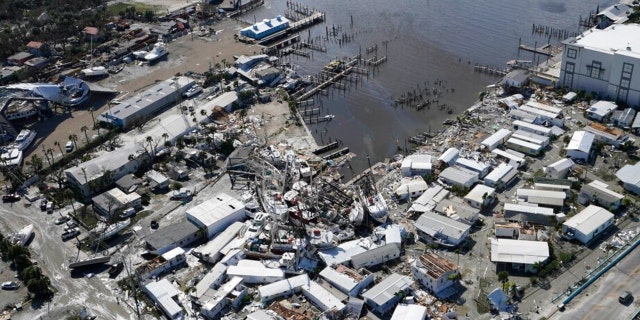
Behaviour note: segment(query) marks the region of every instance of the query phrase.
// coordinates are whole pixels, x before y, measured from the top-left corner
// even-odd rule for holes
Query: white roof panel
[[[491,262],[518,263],[531,265],[537,262],[542,262],[549,258],[549,247],[547,242],[505,239],[491,239]]]
[[[563,223],[565,225],[579,231],[583,234],[588,235],[614,217],[613,213],[612,213],[605,209],[595,205],[589,205],[589,206]]]
[[[405,290],[411,287],[413,283],[413,279],[407,276],[402,275],[395,273],[393,273],[384,279],[379,283],[361,295],[363,298],[374,301],[378,306],[382,305],[391,300],[395,298],[395,294],[400,291]]]
[[[589,153],[592,145],[595,138],[595,135],[589,132],[583,131],[575,131],[566,149],[567,150],[577,150],[585,153]]]

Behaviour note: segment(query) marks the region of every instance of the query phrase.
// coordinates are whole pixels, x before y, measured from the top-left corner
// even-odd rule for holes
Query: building
[[[112,125],[121,128],[126,129],[145,122],[149,119],[157,115],[177,101],[183,93],[195,83],[193,79],[181,76],[159,82],[143,92],[109,108],[109,109],[98,116],[97,120],[108,125]]]
[[[508,149],[504,150],[498,149],[494,149],[491,153],[496,159],[502,161],[511,166],[517,169],[526,163],[525,158],[524,160],[525,155],[521,153],[514,150]]]
[[[344,242],[333,248],[324,249],[318,252],[318,255],[328,266],[342,264],[347,264],[351,262],[352,257],[374,249],[386,244],[374,241],[371,237],[367,237]]]
[[[19,52],[17,53],[12,55],[7,58],[7,62],[9,65],[16,66],[20,66],[24,65],[25,62],[33,58],[35,56],[34,55],[28,52]]]
[[[575,91],[594,92],[601,97],[607,97],[615,101],[622,101],[631,106],[637,106],[640,102],[640,81],[638,77],[633,77],[634,65],[638,65],[640,57],[640,40],[634,36],[640,32],[640,24],[627,24],[623,25],[614,25],[603,30],[591,28],[575,38],[570,38],[564,41],[563,58],[558,86],[570,88]]]
[[[532,205],[517,204],[511,203],[505,203],[503,213],[505,219],[509,221],[524,222],[532,224],[543,225],[547,226],[555,224],[555,218],[554,209]]]
[[[507,187],[513,181],[517,174],[517,169],[512,166],[505,163],[500,163],[497,167],[490,172],[484,179],[484,184],[497,190],[501,190]]]
[[[622,24],[628,21],[629,19],[628,15],[633,12],[633,8],[626,4],[618,3],[604,9],[600,10],[596,15],[596,24],[598,29],[605,29],[610,26],[614,24]]]
[[[310,281],[309,285],[301,287],[303,295],[321,312],[324,313],[330,313],[337,318],[344,310],[346,306],[341,302],[341,300],[334,295],[315,281]]]
[[[287,29],[289,26],[289,20],[286,18],[279,15],[272,19],[265,19],[261,22],[256,23],[251,26],[244,28],[240,30],[240,35],[258,40],[259,40],[283,30]]]
[[[623,167],[616,172],[616,176],[622,183],[624,189],[633,193],[637,195],[640,194],[640,162],[633,165],[628,164]]]
[[[598,101],[587,109],[586,113],[588,118],[594,120],[601,122],[605,122],[610,115],[616,110],[617,106],[616,104],[610,101]]]
[[[416,320],[423,320],[427,318],[427,308],[424,306],[413,304],[398,304],[395,309],[391,318],[391,320],[403,320],[407,319]]]
[[[351,297],[358,297],[362,291],[367,288],[373,283],[375,276],[374,274],[369,272],[365,269],[361,269],[363,274],[357,271],[340,264],[335,266],[328,266],[319,273],[319,276],[336,288]]]
[[[183,319],[185,314],[182,306],[178,303],[180,292],[168,279],[163,279],[158,281],[151,281],[142,285],[142,290],[150,297],[152,301],[156,303],[168,318],[174,320]]]
[[[614,125],[615,125],[624,129],[630,129],[632,125],[636,115],[636,110],[635,110],[631,108],[627,108],[620,112],[619,116],[618,116],[613,119],[612,118]]]
[[[248,260],[240,260],[236,266],[228,266],[227,271],[228,276],[231,277],[237,276],[243,279],[244,283],[251,284],[272,283],[284,279],[285,275],[283,270],[279,268],[267,268],[262,262],[253,260]]]
[[[210,263],[217,263],[223,255],[221,251],[228,244],[234,239],[235,239],[240,231],[244,225],[242,222],[234,222],[226,228],[214,238],[209,241],[204,245],[194,249],[194,254],[204,261]]]
[[[419,256],[412,264],[412,269],[413,277],[426,289],[440,299],[445,299],[455,293],[455,289],[451,288],[455,282],[450,276],[459,274],[459,268],[455,263],[432,252],[428,252]]]
[[[169,178],[163,174],[155,170],[151,169],[145,174],[145,178],[148,183],[149,183],[149,186],[156,190],[165,190],[169,188]]]
[[[547,108],[538,108],[538,106],[546,106],[536,102],[529,101],[526,105],[519,106],[518,111],[524,112],[530,115],[535,118],[534,123],[541,124],[546,123],[560,127],[564,127],[564,121],[561,114],[558,112],[554,112]],[[546,107],[552,108],[556,108],[548,106]]]
[[[428,212],[423,214],[416,220],[414,224],[418,232],[419,237],[424,241],[428,243],[434,243],[449,247],[455,247],[463,243],[469,235],[470,227],[469,225],[444,216]]]
[[[198,227],[188,221],[184,221],[172,224],[161,228],[145,237],[145,241],[147,249],[157,254],[162,254],[177,247],[185,247],[203,238],[203,234]]]
[[[367,305],[374,311],[380,314],[384,314],[394,308],[396,304],[400,301],[400,296],[396,293],[401,292],[409,293],[414,280],[407,276],[402,275],[395,273],[393,273],[384,279],[379,283],[364,293],[362,295]]]
[[[483,209],[487,205],[491,204],[495,198],[495,189],[486,185],[478,184],[464,197],[464,201],[472,207],[479,209]]]
[[[509,110],[517,109],[523,102],[524,96],[521,94],[516,94],[509,96],[498,100],[498,105],[504,109]]]
[[[506,141],[506,146],[510,148],[524,153],[530,155],[536,156],[540,154],[544,148],[542,145],[534,143],[520,139],[515,138],[511,138]]]
[[[490,151],[496,148],[505,142],[510,137],[512,132],[510,130],[502,128],[503,129],[500,129],[496,132],[482,141],[481,144],[482,145],[489,149]]]
[[[597,204],[614,212],[619,207],[624,196],[610,189],[606,183],[595,180],[590,183],[582,186],[578,198],[578,202],[584,205],[591,203]]]
[[[482,179],[489,172],[490,168],[490,166],[484,163],[470,159],[464,158],[458,158],[456,161],[456,166],[460,167],[460,168],[475,172],[477,173],[480,179]]]
[[[594,205],[590,205],[579,213],[570,218],[562,224],[562,230],[563,236],[569,240],[577,240],[584,244],[588,243],[613,224],[614,214],[605,209]]]
[[[575,163],[571,159],[565,158],[557,161],[547,166],[545,170],[547,176],[554,179],[563,179],[567,177],[569,173],[573,170]]]
[[[214,197],[194,207],[190,208],[186,211],[187,219],[200,228],[204,228],[208,231],[206,234],[209,240],[215,235],[221,232],[233,223],[243,220],[246,216],[244,204],[240,201],[224,193],[220,193]]]
[[[617,129],[607,127],[599,123],[591,123],[583,129],[591,133],[595,136],[595,140],[607,144],[612,145],[617,147],[621,145],[626,141],[627,141],[628,137],[624,132]]]
[[[438,162],[439,161],[449,166],[453,165],[457,159],[459,155],[459,150],[456,148],[452,147],[448,149],[438,158]]]
[[[432,211],[440,201],[447,198],[450,192],[443,187],[439,185],[434,185],[428,189],[419,197],[413,201],[408,211],[422,213]]]
[[[517,240],[523,240],[538,241],[537,230],[535,227],[529,227],[524,224],[517,222],[510,222],[503,219],[496,219],[494,222],[494,233],[497,238],[507,238]]]
[[[583,131],[575,131],[568,145],[565,150],[568,157],[575,160],[580,160],[588,162],[590,157],[592,145],[595,138],[595,135],[589,132]]]
[[[522,272],[528,272],[532,273],[537,271],[533,268],[536,263],[543,263],[550,257],[548,242],[520,240],[505,239],[491,239],[491,261],[499,265],[503,265],[510,269]]]
[[[419,176],[423,176],[431,173],[432,169],[432,158],[430,155],[422,154],[413,154],[415,155],[410,155],[404,158],[401,164],[401,171],[404,177]]]
[[[374,266],[389,261],[399,258],[401,254],[401,242],[395,243],[391,243],[388,238],[384,243],[379,243],[379,245],[375,247],[369,249],[363,252],[355,254],[351,256],[351,263],[354,268],[358,269],[366,267]]]
[[[186,263],[185,251],[181,248],[177,247],[153,259],[146,263],[139,266],[135,269],[135,273],[141,280],[153,278],[181,267]]]
[[[238,56],[234,63],[234,64],[238,69],[247,70],[251,69],[252,67],[261,62],[266,61],[268,60],[269,56],[265,54],[261,54],[257,55],[250,55],[252,56],[242,55]]]
[[[119,179],[125,175],[138,171],[138,161],[132,161],[128,159],[128,155],[137,153],[138,148],[131,146],[117,149],[113,151],[105,153],[88,161],[83,162],[64,171],[68,182],[85,196],[91,195],[102,190],[109,185],[115,180]],[[111,176],[105,176],[105,172],[111,172]]]
[[[560,191],[569,194],[570,192],[572,182],[568,180],[562,179],[551,179],[547,180],[535,181],[533,187],[534,189],[543,190],[556,191]]]
[[[516,130],[521,130],[529,132],[540,135],[545,136],[551,137],[553,134],[551,129],[546,127],[518,120],[517,120],[513,122],[513,125]]]
[[[518,189],[516,194],[518,201],[527,202],[525,203],[534,204],[543,207],[547,207],[561,210],[564,206],[564,202],[567,196],[566,192],[558,191],[553,191],[530,189]]]
[[[142,207],[142,203],[141,196],[135,192],[132,192],[128,194],[117,188],[114,188],[92,198],[93,208],[95,212],[103,216],[110,217],[117,213],[121,212],[127,208],[135,208],[137,209]]]
[[[218,290],[210,289],[199,299],[198,303],[201,307],[199,308],[203,316],[208,319],[213,319],[220,315],[221,310],[222,311],[228,306],[235,310],[237,310],[242,304],[244,299],[247,294],[247,289],[243,284],[243,279],[238,277],[231,277],[229,281],[221,286]]]
[[[548,146],[550,141],[550,137],[540,135],[525,131],[521,130],[518,130],[513,133],[511,137],[532,143],[540,145],[544,148]]]
[[[307,274],[303,274],[278,281],[265,285],[260,286],[257,290],[260,298],[260,302],[264,305],[266,305],[271,301],[278,298],[292,295],[300,292],[302,287],[309,286],[310,280]]]
[[[197,301],[201,299],[209,289],[216,289],[223,283],[226,278],[226,272],[227,266],[223,264],[219,263],[212,268],[207,273],[195,286],[195,291],[191,291],[191,295],[190,297],[192,301]]]
[[[219,107],[225,109],[229,113],[234,112],[234,107],[239,101],[238,94],[234,91],[230,91],[224,93],[217,97],[206,103],[204,107],[205,110],[210,109],[208,112],[210,115],[214,108]]]
[[[449,199],[445,199],[438,203],[432,211],[452,219],[466,224],[471,225],[475,224],[478,220],[480,215],[480,209],[472,207],[464,202],[463,199],[457,197],[453,197]]]
[[[410,198],[414,198],[418,197],[424,193],[428,189],[428,185],[425,180],[421,177],[417,177],[413,179],[401,179],[400,186],[396,189],[394,193],[398,199],[403,200]]]
[[[115,182],[117,187],[122,191],[126,193],[130,193],[135,191],[143,182],[141,179],[132,174],[127,174]]]
[[[449,167],[442,171],[439,176],[439,180],[443,183],[450,186],[457,186],[465,188],[471,188],[478,180],[478,173],[454,167]]]

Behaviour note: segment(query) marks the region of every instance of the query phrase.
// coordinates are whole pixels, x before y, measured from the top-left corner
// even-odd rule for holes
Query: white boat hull
[[[11,237],[12,243],[22,246],[25,246],[33,234],[34,232],[33,230],[34,228],[32,224],[26,226]]]
[[[377,195],[366,200],[368,202],[366,206],[368,212],[372,219],[382,224],[386,223],[388,218],[388,208],[385,200],[381,194]]]

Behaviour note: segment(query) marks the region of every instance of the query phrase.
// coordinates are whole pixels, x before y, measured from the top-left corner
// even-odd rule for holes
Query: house
[[[310,280],[307,274],[302,274],[289,278],[285,279],[261,286],[257,289],[260,301],[263,305],[267,305],[271,301],[278,298],[292,295],[300,292],[302,287],[309,285]]]
[[[633,193],[637,195],[640,194],[640,162],[635,163],[637,164],[632,165],[628,164],[624,166],[616,172],[616,176],[622,184],[624,189]]]
[[[217,289],[223,283],[226,278],[226,272],[227,266],[218,262],[214,267],[210,269],[204,277],[197,283],[195,287],[195,291],[191,291],[190,297],[192,301],[196,302],[202,298],[209,289]]]
[[[185,314],[183,309],[179,302],[180,291],[167,279],[163,279],[158,281],[150,281],[142,285],[142,291],[146,293],[151,299],[155,303],[159,306],[168,319],[176,320],[183,319]]]
[[[569,240],[575,239],[584,244],[588,243],[613,224],[614,214],[605,209],[595,205],[590,205],[566,221],[562,224],[562,233],[565,238]]]
[[[84,37],[85,41],[90,41],[97,42],[103,39],[103,33],[97,27],[87,26],[82,30]]]
[[[480,213],[480,209],[472,207],[463,201],[463,199],[456,197],[451,198],[442,200],[431,210],[434,212],[452,219],[469,225],[473,225],[478,221]]]
[[[443,183],[447,185],[454,186],[458,186],[464,188],[469,188],[478,181],[478,173],[469,170],[465,170],[455,167],[449,167],[442,171],[439,176],[439,180]]]
[[[200,310],[203,316],[208,319],[213,319],[220,315],[221,310],[222,311],[228,306],[235,310],[239,309],[242,304],[244,299],[247,294],[247,287],[243,285],[243,279],[239,277],[231,277],[229,281],[221,286],[218,290],[210,289],[197,301],[200,306]]]
[[[181,267],[186,263],[185,251],[181,247],[177,247],[139,266],[135,269],[135,273],[141,280],[153,278]]]
[[[409,198],[414,198],[418,197],[424,193],[428,189],[428,185],[425,180],[421,177],[417,177],[413,179],[402,179],[399,187],[397,187],[394,193],[397,198],[401,200],[405,200]]]
[[[495,189],[486,185],[478,184],[464,197],[464,201],[472,207],[479,209],[483,209],[486,206],[491,204],[495,199]]]
[[[534,118],[535,118],[534,123],[543,125],[542,124],[546,123],[552,125],[560,127],[564,127],[564,121],[561,112],[554,112],[553,107],[541,104],[541,103],[530,101],[525,105],[523,105],[518,108],[519,111],[529,114]]]
[[[528,71],[523,69],[514,69],[505,75],[501,82],[505,89],[519,89],[523,87],[527,84],[529,80],[529,76],[530,76]]]
[[[431,173],[432,167],[432,158],[430,155],[422,154],[413,154],[415,155],[410,155],[404,158],[401,164],[401,171],[404,177],[419,176],[423,176]]]
[[[388,238],[385,242],[378,245],[363,252],[358,253],[351,256],[351,263],[353,267],[357,269],[374,266],[389,261],[399,258],[401,254],[401,242],[394,243],[390,242]]]
[[[546,127],[518,120],[517,120],[513,122],[513,125],[516,130],[521,130],[529,132],[540,135],[545,136],[552,137],[553,133],[551,129]]]
[[[423,320],[427,318],[427,308],[424,306],[413,304],[398,304],[395,309],[391,318],[391,320],[403,320],[407,319],[416,320]]]
[[[509,203],[505,203],[503,211],[504,217],[507,221],[525,222],[533,224],[549,226],[554,224],[556,219],[553,208],[539,207],[535,205],[530,205]]]
[[[533,133],[521,130],[518,130],[513,133],[511,137],[514,138],[522,140],[528,142],[540,145],[544,148],[548,146],[550,141],[550,137],[540,135]]]
[[[227,227],[220,233],[213,238],[204,245],[194,249],[194,255],[198,256],[202,260],[209,263],[217,263],[223,255],[222,251],[224,247],[235,239],[240,231],[244,226],[243,222],[236,221],[238,222],[234,222]]]
[[[488,174],[484,179],[484,184],[488,186],[496,189],[501,190],[507,187],[515,178],[517,174],[517,169],[512,166],[505,163],[500,163],[497,167]]]
[[[510,149],[503,150],[499,149],[495,149],[490,152],[495,159],[503,162],[517,169],[526,163],[524,158],[525,156],[524,154]]]
[[[568,157],[575,160],[580,160],[588,162],[590,157],[592,145],[595,138],[595,135],[589,132],[583,131],[575,131],[568,145],[565,150]]]
[[[482,141],[480,144],[489,149],[489,151],[496,149],[499,146],[505,142],[510,137],[512,132],[510,130],[502,128],[497,131],[487,138]]]
[[[596,24],[598,29],[605,29],[610,26],[614,24],[623,24],[629,20],[629,15],[633,12],[633,8],[626,4],[622,3],[618,3],[604,9],[600,10],[596,15]]]
[[[498,105],[501,107],[506,110],[511,110],[516,109],[518,108],[520,104],[522,104],[524,97],[523,95],[518,93],[498,100]]]
[[[628,129],[632,126],[634,119],[636,115],[636,110],[635,110],[631,108],[627,108],[620,112],[620,114],[612,119],[614,124],[615,125],[624,129]]]
[[[451,147],[446,150],[438,159],[441,163],[445,164],[448,166],[450,166],[454,164],[459,155],[459,151],[457,148]]]
[[[238,69],[247,70],[251,69],[252,67],[261,62],[266,61],[268,60],[269,56],[265,54],[261,54],[257,55],[250,55],[252,56],[242,55],[238,56],[234,63],[235,65]]]
[[[301,290],[303,294],[320,312],[325,313],[330,313],[331,317],[340,318],[340,314],[342,313],[346,306],[342,303],[340,299],[316,282],[311,280],[308,285],[302,287]]]
[[[351,262],[352,257],[387,244],[376,241],[370,237],[343,242],[334,248],[325,249],[318,251],[318,255],[323,262],[327,265],[347,264]]]
[[[594,92],[601,97],[609,97],[614,101],[621,101],[632,107],[637,107],[640,100],[640,79],[633,76],[634,66],[640,62],[640,40],[634,36],[640,32],[640,24],[615,24],[603,30],[592,28],[575,37],[569,38],[563,42],[564,48],[558,86],[570,88],[575,91]]]
[[[601,122],[605,122],[605,121],[612,113],[617,108],[616,104],[610,101],[598,101],[587,109],[586,113],[588,118],[594,120]]]
[[[259,40],[283,30],[287,29],[289,26],[289,20],[286,18],[279,15],[272,19],[266,19],[261,22],[256,23],[248,27],[241,29],[240,32],[241,35],[247,37],[257,40]]]
[[[408,211],[422,213],[432,211],[439,202],[447,198],[450,192],[443,187],[439,185],[434,185],[428,189],[419,197],[413,201]]]
[[[127,174],[115,182],[117,187],[122,191],[126,193],[130,193],[135,191],[143,182],[141,179],[132,174]]]
[[[351,297],[358,297],[362,291],[370,286],[374,282],[375,275],[364,269],[360,272],[349,268],[341,264],[334,266],[328,266],[319,273],[320,277],[342,292]]]
[[[395,273],[393,273],[387,277],[366,292],[362,294],[366,304],[374,311],[380,314],[384,314],[394,308],[396,304],[400,301],[400,296],[396,294],[400,292],[408,293],[411,291],[411,287],[413,283],[413,279],[407,276],[402,275]]]
[[[221,232],[234,222],[240,221],[244,219],[246,215],[245,207],[242,202],[224,193],[220,193],[212,198],[194,207],[190,208],[186,211],[187,219],[200,228],[205,228],[207,237],[209,240],[215,235]]]
[[[230,91],[224,93],[205,104],[206,106],[210,106],[211,111],[212,110],[217,107],[221,107],[222,108],[229,113],[234,112],[234,106],[238,104],[239,100],[238,95],[235,91]]]
[[[562,179],[566,178],[569,173],[573,170],[575,164],[572,160],[568,158],[564,158],[557,161],[547,166],[545,170],[547,176],[551,178],[558,179]]]
[[[50,46],[45,43],[44,43],[37,41],[30,41],[26,46],[29,53],[33,54],[37,57],[48,57],[51,53]]]
[[[548,243],[540,241],[514,240],[510,239],[491,239],[491,261],[498,264],[517,271],[533,273],[537,271],[533,266],[537,263],[544,263],[550,256]]]
[[[92,198],[93,208],[98,214],[108,217],[120,212],[127,208],[142,208],[142,199],[140,195],[134,192],[127,194],[118,188],[114,188]]]
[[[469,225],[444,216],[429,212],[423,214],[416,220],[414,224],[418,232],[419,238],[428,243],[434,243],[449,247],[455,247],[463,243],[468,238],[470,229]]]
[[[480,179],[484,178],[489,171],[490,170],[490,166],[484,163],[475,160],[464,158],[458,158],[456,161],[456,166],[477,173],[479,178]]]
[[[169,188],[169,178],[163,174],[155,170],[151,169],[145,174],[145,178],[148,183],[149,183],[149,186],[156,190],[165,190]]]
[[[24,65],[25,62],[33,58],[35,56],[34,55],[28,52],[19,52],[17,53],[12,55],[7,58],[7,63],[12,66],[20,66]]]
[[[177,247],[185,247],[203,238],[203,232],[200,232],[200,229],[191,222],[184,220],[180,222],[161,227],[157,231],[150,234],[144,238],[148,250],[157,254],[162,254]]]
[[[513,138],[507,139],[506,146],[512,149],[522,152],[526,154],[535,156],[539,155],[542,151],[544,147],[540,144],[534,143],[520,139],[511,137]]]
[[[459,268],[455,263],[433,252],[429,252],[419,256],[418,259],[415,259],[412,264],[412,269],[413,277],[429,292],[433,294],[440,299],[445,299],[455,293],[455,291],[452,287],[456,281],[451,277],[459,274]]]
[[[267,268],[262,262],[253,260],[248,260],[240,260],[236,266],[228,266],[227,271],[228,276],[231,277],[237,276],[243,279],[245,284],[253,284],[272,283],[284,279],[285,275],[283,270],[279,268]]]
[[[578,198],[578,202],[584,205],[591,203],[594,203],[609,209],[609,210],[614,211],[619,207],[624,196],[610,189],[606,183],[595,180],[590,183],[582,186]]]
[[[600,142],[618,147],[628,140],[628,136],[623,131],[616,129],[607,127],[599,123],[591,123],[583,129],[591,133],[595,136],[595,140]]]
[[[547,207],[561,210],[564,206],[564,202],[567,196],[566,192],[558,191],[553,191],[530,189],[518,189],[516,194],[518,201],[527,202],[525,203],[534,204],[543,207]]]

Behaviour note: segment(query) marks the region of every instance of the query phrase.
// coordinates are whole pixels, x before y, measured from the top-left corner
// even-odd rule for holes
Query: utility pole
[[[137,298],[137,294],[135,285],[134,284],[132,276],[131,277],[130,265],[129,261],[125,261],[125,257],[123,252],[122,259],[123,265],[128,277],[130,286],[133,293],[132,293],[134,298],[136,310],[137,318],[141,320],[141,316],[139,308],[139,302]]]

